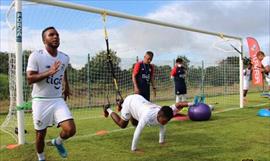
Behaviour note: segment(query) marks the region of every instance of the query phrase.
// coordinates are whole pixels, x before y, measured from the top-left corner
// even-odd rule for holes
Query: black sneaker
[[[108,105],[104,105],[103,108],[104,116],[107,118],[109,114],[107,110],[109,107],[110,109],[110,104],[106,104]]]

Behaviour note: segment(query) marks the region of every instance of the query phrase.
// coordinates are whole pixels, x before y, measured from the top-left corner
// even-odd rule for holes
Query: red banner
[[[258,60],[256,55],[259,50],[260,52],[260,48],[258,42],[257,43],[256,39],[249,37],[247,37],[247,41],[249,49],[249,53],[251,60],[251,61],[253,65],[252,80],[253,84],[259,86],[263,86],[263,77],[261,72],[260,71],[261,66],[261,62]]]

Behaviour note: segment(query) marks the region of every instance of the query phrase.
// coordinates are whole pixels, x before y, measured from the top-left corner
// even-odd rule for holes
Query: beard
[[[48,44],[48,46],[54,49],[57,49],[59,47],[60,43],[50,43],[52,44]]]

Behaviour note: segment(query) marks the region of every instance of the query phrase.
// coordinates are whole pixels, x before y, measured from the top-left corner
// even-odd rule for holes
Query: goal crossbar
[[[50,5],[55,6],[83,11],[99,14],[104,14],[115,17],[121,18],[128,19],[141,22],[152,24],[169,27],[179,29],[188,31],[192,32],[196,32],[204,34],[216,36],[221,37],[221,36],[224,37],[238,40],[242,42],[242,38],[240,37],[235,36],[221,33],[208,31],[199,29],[193,28],[187,26],[179,25],[174,24],[161,21],[155,20],[148,18],[141,17],[139,16],[135,16],[119,12],[93,7],[77,4],[69,2],[60,1],[56,0],[22,0],[24,1],[33,2],[37,3]]]

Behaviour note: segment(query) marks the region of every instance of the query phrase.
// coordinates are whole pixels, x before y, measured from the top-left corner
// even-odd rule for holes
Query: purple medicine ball
[[[211,115],[211,111],[210,107],[206,104],[202,103],[198,103],[198,104],[191,106],[188,110],[188,115],[191,120],[196,121],[205,121],[210,119]]]

